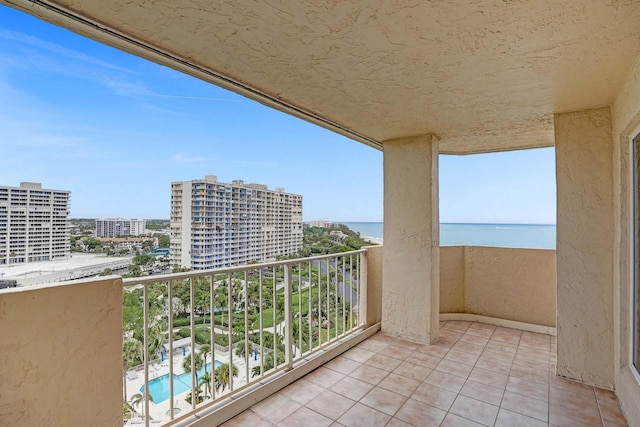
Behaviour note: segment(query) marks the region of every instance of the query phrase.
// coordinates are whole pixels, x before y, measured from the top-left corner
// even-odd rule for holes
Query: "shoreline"
[[[364,236],[360,237],[364,240],[369,241],[369,242],[381,245],[383,245],[383,238],[366,236]]]

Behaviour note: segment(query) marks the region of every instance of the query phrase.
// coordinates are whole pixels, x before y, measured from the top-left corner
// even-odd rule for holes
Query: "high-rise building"
[[[246,184],[240,180],[235,180],[231,183],[219,183],[216,176],[211,175],[202,180],[172,182],[171,208],[171,264],[198,270],[238,265],[254,260],[261,261],[275,260],[277,256],[295,254],[302,246],[303,229],[302,220],[303,198],[299,195],[285,193],[283,189],[269,190],[265,184]]]
[[[52,190],[42,189],[41,183],[22,182],[19,187],[0,187],[0,264],[10,264],[52,260],[68,258],[70,254],[69,214],[70,192],[62,190]]]
[[[114,218],[109,218],[105,219],[96,219],[96,237],[139,236],[145,234],[146,224],[146,220]]]

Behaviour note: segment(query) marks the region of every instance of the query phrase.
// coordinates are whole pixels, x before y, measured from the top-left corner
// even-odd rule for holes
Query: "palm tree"
[[[126,377],[126,372],[136,360],[142,360],[142,344],[138,340],[134,339],[126,339],[123,344],[123,387],[124,401],[127,402]]]
[[[205,399],[209,396],[207,396],[207,392],[211,393],[212,386],[211,388],[211,386],[213,377],[212,376],[210,372],[205,372],[199,382],[198,386],[201,387],[203,384],[205,387],[205,393],[204,397]]]
[[[232,341],[244,339],[245,335],[245,330],[244,325],[237,325],[233,327],[232,332]]]
[[[252,308],[256,309],[259,308],[255,305],[259,300],[259,284],[254,282],[255,281],[250,281],[247,288],[248,294],[247,298],[249,303]]]
[[[246,354],[245,349],[246,351],[245,345],[245,341],[243,340],[236,343],[235,352],[235,353],[238,357],[242,359],[245,358]]]
[[[183,368],[186,374],[192,372],[191,368],[193,367],[191,365],[192,353],[194,358],[195,378],[195,384],[199,383],[198,375],[198,371],[202,368],[203,364],[203,358],[200,352],[195,351],[195,352],[188,354],[184,359],[183,364]],[[199,390],[196,386],[196,402],[198,402],[198,396],[197,394]]]
[[[225,281],[224,283],[215,288],[214,293],[214,301],[215,307],[219,307],[220,311],[220,324],[223,325],[224,319],[224,315],[226,311],[227,307],[227,286]]]
[[[204,344],[200,346],[200,353],[202,356],[204,360],[205,373],[206,371],[207,373],[207,366],[206,368],[207,362],[207,355],[210,351],[211,350],[211,346],[208,344]]]
[[[125,401],[124,403],[123,401],[123,414],[124,420],[128,420],[133,417],[135,416],[136,412],[135,410],[130,403]]]
[[[309,343],[309,333],[308,328],[302,327],[300,325],[300,318],[299,317],[292,322],[292,335],[295,347],[297,347],[300,337],[302,338],[302,342],[299,344],[302,346],[299,350],[302,352],[307,350],[310,348]]]
[[[185,311],[184,304],[183,304],[181,299],[177,297],[173,297],[171,303],[171,311],[173,316],[175,317],[184,312]]]
[[[224,364],[216,368],[215,371],[216,391],[219,391],[220,388],[222,388],[222,393],[231,383],[231,381],[229,364]],[[233,377],[238,376],[238,369],[236,365],[233,365],[232,369],[232,373]]]
[[[150,359],[158,355],[162,350],[163,346],[167,341],[166,332],[168,328],[165,319],[156,323],[150,327],[148,336],[149,342],[149,353]]]
[[[132,394],[130,404],[131,402],[132,407],[140,406],[141,410],[141,416],[144,417],[144,407],[143,402],[144,404],[145,395],[142,393],[137,393],[133,395]],[[153,396],[149,395],[150,401],[153,401],[152,397]]]
[[[232,296],[234,301],[236,305],[243,305],[244,303],[244,299],[243,285],[241,280],[237,278],[233,280],[232,289]]]
[[[211,389],[212,377],[207,370],[207,355],[210,351],[212,347],[208,344],[204,344],[200,346],[200,353],[204,360],[203,366],[204,364],[205,375],[208,375],[209,381],[209,383],[207,387],[209,390]],[[212,362],[213,364],[213,359]]]
[[[263,363],[265,372],[266,372],[274,368],[274,353],[269,351],[264,357]],[[260,364],[252,368],[252,377],[258,376],[262,373]],[[277,362],[279,366],[284,362],[284,355],[282,352],[278,352],[277,357]]]

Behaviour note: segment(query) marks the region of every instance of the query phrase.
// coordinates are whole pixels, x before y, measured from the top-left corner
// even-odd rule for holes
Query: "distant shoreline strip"
[[[383,243],[383,238],[366,236],[363,236],[362,239],[370,242],[382,245]]]

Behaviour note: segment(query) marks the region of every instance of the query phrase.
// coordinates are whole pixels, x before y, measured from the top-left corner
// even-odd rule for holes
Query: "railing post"
[[[195,335],[195,315],[194,310],[195,300],[194,281],[193,277],[189,279],[190,293],[190,323],[191,345],[191,399],[192,409],[195,409],[197,404],[196,393],[196,389],[198,385],[196,383],[196,368]]]
[[[149,387],[149,354],[148,350],[149,340],[149,312],[148,293],[147,289],[148,285],[144,283],[143,288],[143,343],[144,349],[143,353],[145,390],[144,399],[144,412],[145,410],[144,418],[145,426],[149,427],[149,398],[150,394]]]
[[[170,279],[167,283],[168,289],[168,294],[167,292],[168,300],[168,341],[169,351],[167,352],[167,356],[169,364],[169,378],[170,390],[169,388],[170,396],[170,420],[173,420],[175,415],[174,408],[174,402],[173,395],[174,397],[173,358],[173,303],[172,282]]]
[[[271,274],[273,285],[273,334],[279,334],[273,350],[273,358],[276,365],[271,371],[292,370],[295,361],[305,352],[304,333],[309,332],[308,353],[322,350],[323,331],[326,330],[325,347],[341,336],[339,324],[342,323],[342,334],[368,325],[367,280],[367,258],[375,256],[364,250],[343,255],[336,254],[314,257],[307,260],[291,260],[269,263],[259,266],[258,286],[260,341],[260,366],[263,377],[265,352],[269,352],[264,345],[264,270]],[[197,407],[196,354],[196,314],[194,310],[199,282],[204,276],[209,278],[211,324],[212,362],[212,374],[215,379],[215,350],[220,351],[216,343],[215,312],[217,301],[212,298],[216,291],[216,276],[225,277],[227,282],[226,315],[228,324],[229,364],[232,368],[235,359],[233,341],[234,312],[236,295],[233,276],[243,274],[244,282],[240,292],[244,292],[245,360],[249,360],[251,347],[248,338],[251,324],[248,315],[250,306],[249,295],[250,271],[257,267],[244,266],[201,272],[181,273],[138,279],[125,279],[124,288],[140,284],[143,286],[143,365],[144,383],[147,390],[152,376],[151,365],[155,360],[150,348],[153,337],[149,328],[158,326],[158,320],[150,309],[150,299],[156,286],[166,281],[167,291],[168,341],[169,373],[168,386],[170,397],[168,419],[174,419],[175,399],[173,351],[174,338],[173,300],[176,294],[172,285],[189,286],[189,322],[191,353],[192,402],[190,410],[195,411]],[[150,391],[146,390],[141,406],[145,409],[144,422],[148,427],[152,420],[149,416],[149,410],[155,408]],[[300,316],[304,302],[309,304],[305,326]],[[234,378],[232,369],[229,381],[229,390],[235,393]],[[248,382],[251,371],[248,362],[244,369]],[[284,363],[276,363],[282,360],[280,342],[284,344]],[[303,270],[308,270],[308,284],[303,281]],[[300,299],[294,307],[293,298],[295,291]],[[324,276],[326,294],[322,292],[322,276]],[[279,291],[284,287],[284,307]],[[323,328],[323,315],[326,322],[336,322]],[[295,332],[294,321],[299,321],[298,328],[302,328]],[[302,297],[304,289],[308,292],[303,301]],[[340,319],[340,304],[344,318]],[[349,277],[345,269],[350,265]],[[332,303],[336,312],[330,312]],[[316,328],[321,331],[317,334],[313,333]],[[224,310],[219,317],[225,317]],[[215,400],[215,390],[211,396]],[[298,285],[293,287],[297,279]]]
[[[227,304],[228,333],[229,351],[229,387],[230,391],[233,391],[233,377],[234,379],[233,370],[233,320],[232,315],[233,303],[232,282],[233,278],[231,273],[228,273]]]
[[[367,255],[365,250],[360,253],[359,259],[360,269],[359,267],[358,288],[358,326],[368,326],[367,313]]]
[[[293,338],[292,327],[293,323],[292,314],[292,279],[291,281],[292,272],[291,265],[285,263],[284,268],[284,287],[285,305],[284,309],[285,333],[285,360],[287,364],[287,370],[293,369]]]

